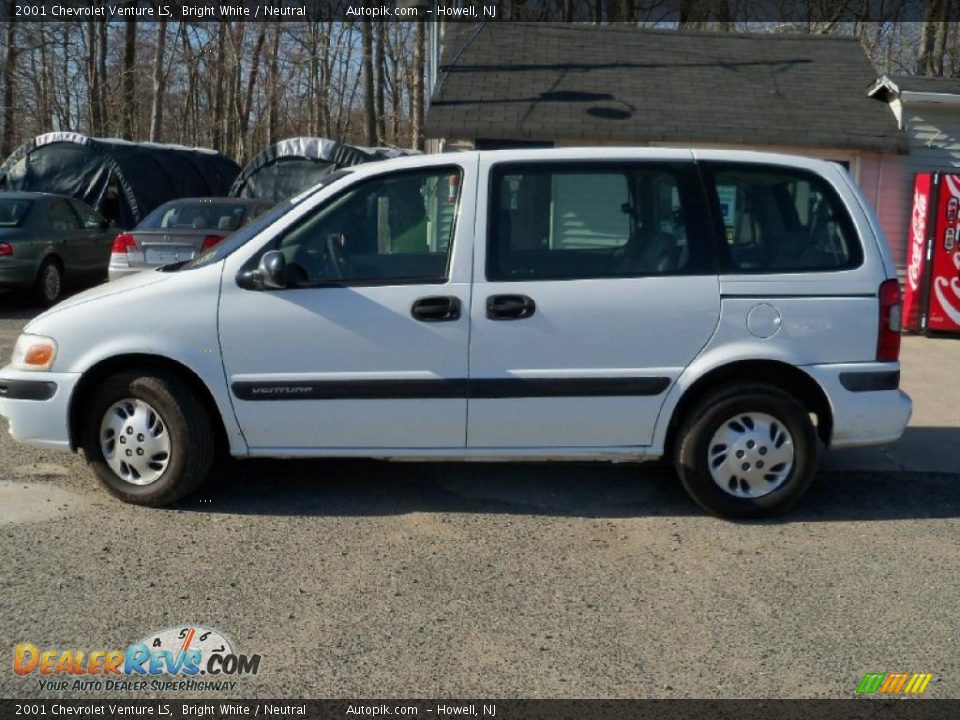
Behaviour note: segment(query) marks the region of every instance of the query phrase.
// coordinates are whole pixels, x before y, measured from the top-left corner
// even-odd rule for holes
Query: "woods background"
[[[49,130],[71,130],[91,135],[212,147],[234,158],[241,165],[262,149],[283,138],[300,135],[327,137],[355,144],[422,148],[427,23],[351,21],[303,22],[148,22],[127,20],[112,22],[0,22],[3,43],[0,160],[25,140]],[[852,11],[846,4],[823,9],[802,21],[749,23],[735,21],[727,0],[717,0],[681,11],[678,22],[664,23],[658,3],[642,7],[632,0],[594,0],[576,7],[573,0],[547,0],[535,6],[520,1],[501,5],[501,19],[624,22],[644,26],[730,31],[849,34],[858,37],[879,72],[960,77],[960,0],[922,0],[922,21],[908,22],[902,5],[884,11],[887,22],[840,21]]]

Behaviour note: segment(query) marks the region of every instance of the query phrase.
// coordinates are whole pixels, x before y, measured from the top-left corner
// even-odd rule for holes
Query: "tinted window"
[[[745,166],[716,166],[709,174],[723,224],[723,269],[729,272],[793,272],[839,270],[858,266],[862,261],[862,250],[851,220],[836,194],[822,178],[806,171],[769,167]]]
[[[455,168],[431,169],[424,171],[402,172],[363,181],[327,202],[282,237],[277,246],[285,254],[291,278],[298,283],[350,282],[374,282],[381,283],[422,280],[441,280],[446,277],[449,254],[453,241],[459,193],[460,170]]]
[[[668,164],[590,165],[580,164],[524,165],[506,164],[495,167],[492,177],[488,244],[487,277],[492,280],[533,279],[564,279],[693,273],[711,268],[706,234],[695,226],[693,204],[702,207],[690,166],[685,167]]]
[[[140,223],[137,229],[175,229],[198,230],[218,230],[231,232],[244,224],[247,206],[241,203],[201,202],[188,203],[170,203],[157,208]]]
[[[65,231],[79,229],[80,227],[79,220],[67,202],[62,200],[52,202],[48,208],[48,224],[52,229]]]
[[[76,200],[71,200],[71,204],[79,217],[81,222],[86,229],[101,229],[104,219],[94,210],[86,204]]]
[[[2,199],[0,202],[0,227],[16,227],[23,221],[30,206],[31,200],[18,200]]]

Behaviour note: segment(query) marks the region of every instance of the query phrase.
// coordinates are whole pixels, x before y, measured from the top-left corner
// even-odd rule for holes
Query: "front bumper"
[[[827,395],[833,416],[831,447],[836,448],[856,447],[883,444],[899,440],[912,415],[912,401],[898,386],[900,368],[898,363],[850,363],[807,366],[803,368],[817,380]]]
[[[69,404],[74,388],[81,377],[81,373],[45,373],[16,371],[9,366],[0,370],[0,415],[8,419],[10,435],[18,441],[43,447],[67,450],[71,449],[69,426]]]

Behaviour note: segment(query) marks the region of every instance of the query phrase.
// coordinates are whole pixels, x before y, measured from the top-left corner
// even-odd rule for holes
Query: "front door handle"
[[[461,315],[461,303],[459,298],[451,296],[431,296],[416,300],[411,309],[411,313],[414,318],[423,322],[435,322],[454,321],[459,319]]]
[[[525,295],[494,295],[487,298],[487,317],[492,320],[515,320],[528,318],[535,313],[536,305],[533,299]]]

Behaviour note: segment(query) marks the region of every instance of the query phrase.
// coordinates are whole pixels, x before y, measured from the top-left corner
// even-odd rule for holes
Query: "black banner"
[[[254,717],[275,718],[315,718],[321,720],[355,720],[361,718],[397,718],[529,720],[862,720],[884,719],[929,720],[956,717],[960,710],[960,701],[911,699],[887,700],[865,699],[836,700],[535,700],[139,700],[70,700],[0,701],[0,718],[43,718],[50,717],[95,718],[156,717],[169,719]]]
[[[618,0],[132,0],[13,0],[0,3],[0,23],[10,18],[20,22],[54,22],[87,20],[104,22],[130,20],[146,22],[169,21],[253,21],[298,22],[371,20],[394,22],[497,22],[502,21],[603,23],[616,22],[665,27],[677,23],[708,29],[711,23],[722,23],[729,29],[750,29],[733,25],[753,22],[798,23],[823,33],[843,23],[920,21],[931,19],[928,0],[696,0],[636,0],[628,4]],[[947,20],[960,20],[960,5],[954,3],[945,11]]]

